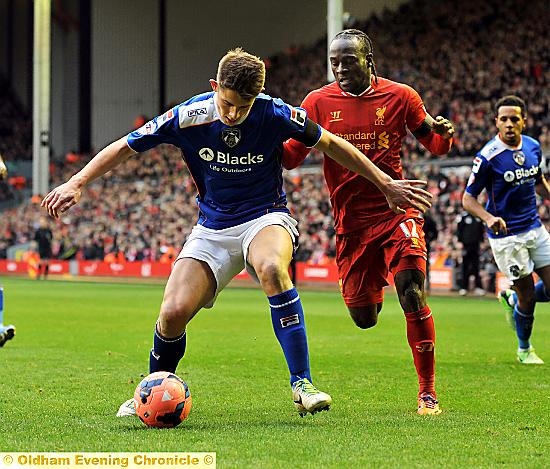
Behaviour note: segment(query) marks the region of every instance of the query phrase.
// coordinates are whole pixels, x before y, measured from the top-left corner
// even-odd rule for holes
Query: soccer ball
[[[183,380],[173,373],[169,372],[154,372],[143,379],[136,388],[134,395],[134,403],[137,416],[148,426],[161,428],[168,427],[175,427],[188,417],[192,404],[192,399],[188,386]]]

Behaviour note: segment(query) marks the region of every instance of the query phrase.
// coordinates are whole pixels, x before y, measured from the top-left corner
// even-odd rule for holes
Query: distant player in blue
[[[14,325],[3,325],[4,305],[4,294],[3,287],[0,286],[0,348],[4,346],[7,341],[13,339],[16,330]]]
[[[15,335],[15,326],[11,325],[3,325],[4,301],[4,294],[3,289],[0,285],[0,347],[3,347],[6,342],[12,339]],[[7,178],[8,172],[7,167],[3,160],[2,156],[0,154],[0,181],[1,181]]]
[[[539,358],[530,342],[533,327],[535,302],[548,302],[550,289],[550,236],[542,223],[537,210],[536,194],[550,200],[550,188],[542,172],[541,166],[543,158],[539,141],[522,134],[526,119],[526,106],[523,100],[516,96],[505,96],[496,103],[496,126],[499,133],[485,145],[476,157],[462,202],[465,209],[485,223],[494,258],[500,270],[513,283],[513,290],[500,291],[499,299],[505,308],[517,335],[519,344],[517,356],[519,362],[525,364],[544,364],[543,360]],[[488,198],[485,208],[476,200],[484,188]],[[533,272],[537,273],[541,280],[534,284]]]
[[[264,62],[239,48],[228,52],[220,61],[216,80],[210,80],[213,91],[193,97],[149,122],[138,130],[112,143],[102,150],[78,173],[46,196],[42,204],[52,216],[57,217],[78,202],[83,187],[138,152],[143,152],[165,142],[179,147],[198,189],[198,221],[175,262],[167,283],[154,334],[154,344],[150,354],[149,371],[175,371],[186,350],[186,326],[198,311],[212,306],[219,292],[245,267],[259,282],[268,299],[274,331],[283,351],[289,368],[293,399],[300,416],[328,409],[332,401],[328,394],[318,390],[312,383],[304,318],[300,298],[290,279],[289,266],[298,237],[297,223],[289,214],[283,183],[281,160],[283,142],[290,137],[328,153],[335,159],[375,183],[386,196],[389,204],[397,212],[405,206],[413,206],[423,211],[430,205],[428,193],[421,188],[423,181],[395,181],[381,171],[350,143],[325,131],[309,119],[305,111],[261,93],[265,79]],[[135,415],[133,399],[121,405],[117,416]]]

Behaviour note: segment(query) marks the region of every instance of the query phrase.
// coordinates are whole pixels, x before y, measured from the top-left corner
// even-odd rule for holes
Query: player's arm
[[[549,200],[550,200],[550,185],[548,181],[545,177],[546,176],[542,175],[540,181],[537,181],[535,188],[537,194],[544,199]]]
[[[424,120],[418,128],[412,131],[413,134],[424,147],[432,153],[438,155],[443,155],[448,153],[452,146],[452,140],[455,130],[453,124],[447,119],[441,116],[437,116],[435,119],[429,114],[427,114]]]
[[[482,220],[493,233],[497,235],[502,234],[507,232],[506,222],[501,217],[497,217],[488,212],[479,202],[474,196],[464,191],[462,202],[463,208],[472,215]]]
[[[87,165],[74,175],[66,182],[57,187],[47,194],[42,201],[41,206],[45,208],[52,217],[57,218],[66,211],[78,202],[81,196],[81,190],[88,184],[125,161],[136,152],[127,145],[127,136],[113,142],[99,152]]]
[[[394,180],[380,169],[352,144],[322,128],[321,136],[314,147],[326,154],[341,165],[363,176],[375,185],[385,195],[391,209],[398,214],[406,211],[401,207],[412,207],[424,212],[431,206],[432,195],[421,188],[426,185],[426,181],[412,180]]]
[[[500,217],[496,217],[489,212],[479,203],[478,198],[482,191],[487,188],[489,182],[492,178],[492,172],[486,159],[478,153],[473,162],[472,171],[468,180],[462,199],[462,205],[464,209],[472,215],[482,220],[491,231],[496,235],[505,234],[507,231],[506,222]]]
[[[308,154],[310,150],[302,143],[294,139],[290,139],[283,143],[283,153],[282,164],[285,169],[290,170],[295,168],[299,166],[304,161]]]

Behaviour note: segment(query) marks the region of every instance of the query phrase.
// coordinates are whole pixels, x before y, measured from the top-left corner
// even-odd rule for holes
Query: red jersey
[[[403,140],[407,134],[407,128],[414,131],[422,124],[426,117],[427,113],[421,98],[417,92],[410,86],[379,77],[377,84],[373,81],[371,86],[360,95],[356,96],[342,91],[336,82],[330,84],[309,93],[301,105],[308,111],[308,117],[329,131],[347,140],[359,149],[375,164],[394,179],[403,179],[400,153]],[[375,185],[361,176],[343,167],[325,154],[323,169],[330,195],[336,232],[342,234],[360,229],[368,225],[371,221],[393,216],[394,212],[389,208],[386,198]],[[285,160],[296,160],[299,152],[302,162],[308,151],[304,148],[297,150],[296,146],[287,142],[285,146]]]

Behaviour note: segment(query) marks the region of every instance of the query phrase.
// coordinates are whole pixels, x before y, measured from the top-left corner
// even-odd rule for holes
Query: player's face
[[[211,80],[212,87],[215,92],[214,99],[222,122],[227,125],[234,126],[243,122],[246,118],[255,100],[255,98],[248,100],[241,97],[236,91],[221,87],[216,81]]]
[[[524,117],[519,106],[501,106],[498,110],[498,114],[495,120],[499,135],[503,142],[510,146],[518,146],[521,140],[521,134],[525,125]]]
[[[360,94],[370,86],[370,67],[366,57],[361,47],[359,40],[354,38],[340,38],[332,41],[330,46],[329,59],[333,75],[339,86],[343,91],[355,94]]]

